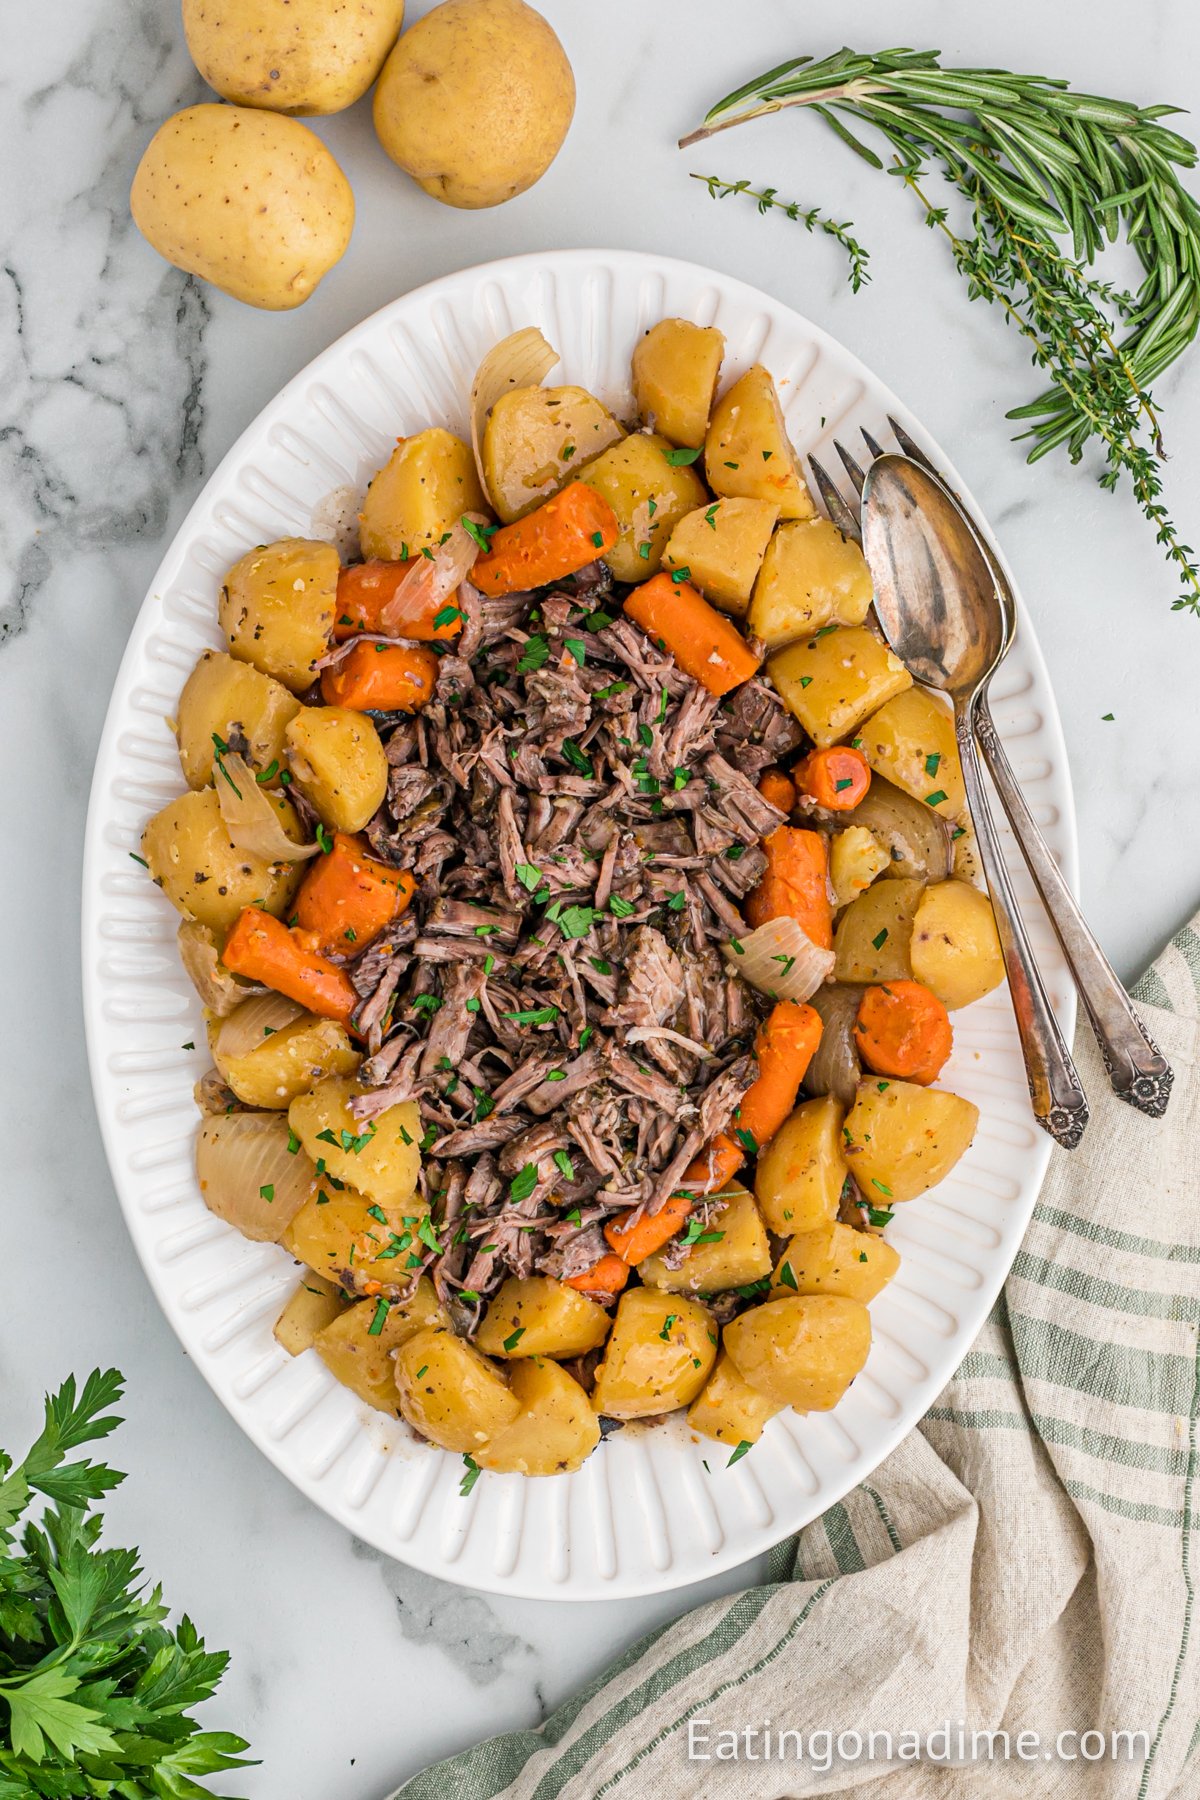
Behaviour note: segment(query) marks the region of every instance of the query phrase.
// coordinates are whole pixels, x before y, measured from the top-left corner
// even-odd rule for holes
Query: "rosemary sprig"
[[[996,306],[1030,343],[1033,362],[1049,379],[1045,393],[1007,415],[1025,424],[1031,462],[1061,446],[1077,462],[1090,442],[1100,444],[1105,460],[1100,485],[1112,490],[1124,475],[1182,584],[1175,608],[1200,613],[1200,569],[1161,502],[1162,430],[1150,384],[1187,348],[1200,330],[1200,208],[1175,171],[1196,166],[1196,146],[1161,123],[1174,106],[1143,107],[1073,91],[1064,80],[984,69],[943,69],[935,52],[900,49],[869,55],[845,49],[817,63],[805,56],[778,66],[720,101],[683,146],[745,121],[791,107],[811,107],[858,154],[878,170],[886,165],[843,121],[846,115],[877,129],[893,148],[889,171],[917,196],[929,226],[944,235],[971,297]],[[1123,235],[1145,271],[1137,293],[1124,292],[1090,273],[1103,250]],[[967,222],[957,227],[921,186],[931,163],[966,202]],[[713,192],[775,197],[775,191],[703,177]]]
[[[761,214],[778,208],[790,219],[801,223],[809,233],[819,231],[835,239],[846,251],[849,264],[848,278],[853,292],[857,293],[870,278],[868,269],[869,253],[851,234],[852,221],[839,222],[825,216],[815,207],[805,210],[798,201],[783,201],[775,188],[754,189],[748,181],[726,182],[717,177],[693,174],[692,178],[705,182],[711,198],[720,199],[743,194],[754,200]]]

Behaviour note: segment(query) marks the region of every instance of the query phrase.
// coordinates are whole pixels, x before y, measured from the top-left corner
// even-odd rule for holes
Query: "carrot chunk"
[[[408,908],[416,886],[410,871],[397,869],[365,854],[361,839],[337,832],[331,852],[316,858],[300,889],[295,906],[297,926],[309,935],[312,947],[324,955],[334,950],[347,954],[361,948]]]
[[[222,951],[222,963],[233,973],[261,983],[287,996],[317,1015],[347,1021],[359,1003],[357,993],[343,970],[303,943],[281,921],[257,908],[244,908]]]
[[[334,639],[341,642],[360,633],[382,633],[381,613],[417,559],[413,558],[406,561],[389,562],[374,560],[342,568],[338,581],[334,631]],[[451,639],[462,630],[461,612],[451,602],[434,604],[406,620],[402,635],[424,641]]]
[[[698,1158],[689,1165],[682,1178],[682,1186],[687,1187],[694,1185],[701,1187],[706,1194],[718,1192],[731,1180],[745,1160],[745,1152],[737,1142],[723,1132],[717,1134],[704,1149]]]
[[[854,1028],[855,1042],[864,1061],[876,1073],[924,1085],[934,1082],[951,1053],[954,1036],[945,1006],[928,988],[915,980],[901,979],[866,988],[860,1003]]]
[[[819,1044],[823,1028],[820,1016],[813,1007],[791,1001],[778,1001],[758,1031],[755,1042],[759,1074],[745,1094],[734,1119],[734,1134],[746,1153],[753,1153],[769,1141],[794,1109],[800,1085]]]
[[[871,767],[864,754],[850,745],[815,749],[796,766],[793,772],[799,791],[829,810],[846,811],[853,809],[865,796],[871,783]]]
[[[355,710],[416,712],[431,699],[438,674],[438,656],[424,647],[373,643],[356,644],[337,665],[326,668],[321,675],[321,693],[326,703]]]
[[[606,499],[584,483],[577,480],[521,519],[496,531],[488,549],[475,563],[469,580],[486,596],[495,597],[538,587],[569,577],[612,548],[620,532],[617,517]]]
[[[824,840],[817,832],[781,825],[762,842],[769,863],[765,874],[746,900],[745,915],[755,928],[781,916],[794,918],[814,944],[829,950],[832,946],[832,908],[828,890],[828,854]]]
[[[619,1255],[607,1254],[589,1269],[565,1280],[564,1285],[580,1291],[615,1294],[620,1292],[628,1282],[630,1267]]]
[[[670,575],[661,572],[639,587],[625,601],[625,613],[674,656],[677,665],[714,695],[722,696],[754,676],[760,661],[733,623],[714,608],[687,581],[675,582]]]
[[[694,1203],[694,1196],[681,1191],[671,1195],[657,1213],[644,1215],[634,1223],[633,1218],[634,1209],[619,1214],[604,1227],[604,1236],[612,1248],[629,1266],[634,1267],[670,1241],[686,1222]]]
[[[786,813],[790,813],[796,805],[797,796],[794,782],[786,772],[777,768],[771,768],[764,771],[760,777],[757,786],[762,797]]]

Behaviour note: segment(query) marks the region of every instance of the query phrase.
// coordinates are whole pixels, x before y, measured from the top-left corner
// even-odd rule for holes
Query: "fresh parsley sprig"
[[[1025,424],[1031,462],[1060,447],[1076,462],[1090,444],[1099,445],[1104,461],[1099,483],[1110,490],[1125,477],[1181,585],[1174,608],[1200,614],[1200,566],[1161,502],[1162,415],[1150,387],[1200,333],[1200,205],[1177,174],[1196,165],[1196,146],[1161,122],[1178,107],[1142,106],[1074,91],[1064,80],[994,69],[942,68],[937,52],[894,49],[868,55],[845,49],[820,61],[804,56],[775,67],[721,100],[683,146],[786,107],[810,107],[867,163],[882,171],[885,161],[846,126],[846,116],[878,131],[892,148],[889,170],[918,200],[928,227],[943,236],[971,297],[992,305],[1030,344],[1033,362],[1050,384],[1042,395],[1007,414]],[[1136,293],[1122,291],[1092,274],[1101,252],[1123,236],[1144,270]],[[819,218],[776,201],[775,191],[701,176],[713,194],[746,193],[765,211],[779,205],[813,229]],[[922,184],[931,165],[961,197],[961,219],[931,199]]]
[[[208,1651],[188,1617],[171,1631],[159,1587],[146,1591],[136,1550],[98,1548],[102,1518],[90,1509],[125,1478],[121,1472],[85,1458],[66,1460],[77,1447],[106,1438],[122,1421],[108,1410],[122,1398],[123,1377],[111,1370],[92,1372],[79,1392],[73,1377],[46,1399],[43,1431],[19,1464],[0,1450],[0,1800],[72,1800],[83,1795],[116,1800],[213,1800],[206,1775],[250,1765],[240,1754],[248,1745],[230,1732],[201,1732],[187,1710],[211,1696],[226,1669],[228,1654]],[[51,1502],[39,1522],[20,1522],[38,1495]]]

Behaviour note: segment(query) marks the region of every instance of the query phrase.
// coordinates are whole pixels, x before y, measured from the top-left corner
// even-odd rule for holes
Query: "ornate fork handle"
[[[1165,1113],[1174,1077],[1172,1070],[1143,1025],[1123,987],[1085,921],[1027,805],[995,728],[985,694],[978,703],[975,720],[976,734],[990,772],[1067,961],[1096,1038],[1114,1091],[1135,1108],[1155,1118]]]

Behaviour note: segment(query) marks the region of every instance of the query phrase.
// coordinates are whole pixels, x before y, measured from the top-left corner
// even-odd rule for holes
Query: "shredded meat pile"
[[[750,1048],[760,1002],[724,965],[718,945],[746,928],[738,906],[764,870],[760,840],[786,818],[756,791],[757,774],[795,748],[802,735],[769,686],[755,679],[719,702],[610,604],[608,573],[597,564],[551,595],[487,600],[467,586],[459,595],[465,626],[453,653],[442,656],[434,700],[415,717],[378,717],[391,769],[387,799],[367,830],[376,856],[413,871],[419,884],[411,909],[347,967],[362,1002],[355,1019],[369,1046],[361,1078],[374,1089],[354,1104],[364,1120],[405,1098],[421,1105],[424,1175],[437,1245],[415,1245],[460,1330],[471,1330],[505,1273],[579,1276],[607,1251],[600,1229],[608,1213],[631,1207],[657,1212],[703,1145],[729,1121],[755,1071]]]

